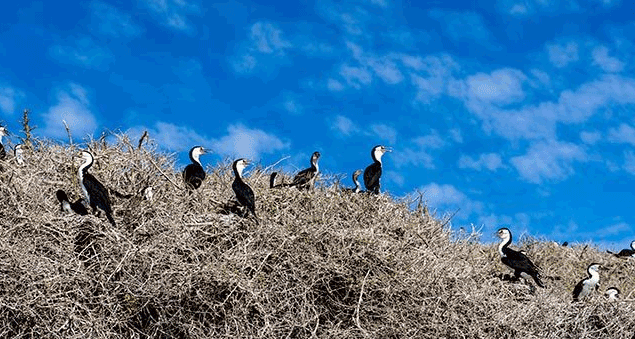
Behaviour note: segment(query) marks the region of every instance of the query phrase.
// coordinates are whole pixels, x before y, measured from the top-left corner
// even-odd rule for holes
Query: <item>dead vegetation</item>
[[[76,177],[78,145],[68,146],[35,139],[25,156],[27,165],[20,167],[8,159],[0,176],[0,338],[219,338],[223,337],[292,338],[635,338],[634,293],[635,260],[618,259],[589,246],[563,247],[531,239],[517,243],[541,269],[547,287],[531,294],[525,284],[500,280],[506,272],[493,245],[482,245],[475,234],[454,235],[433,216],[410,209],[408,201],[396,201],[390,197],[340,193],[335,185],[322,185],[314,190],[268,189],[268,172],[249,167],[245,179],[254,189],[260,225],[232,214],[217,213],[233,198],[230,160],[206,169],[209,175],[201,188],[190,194],[185,189],[173,156],[156,151],[151,142],[142,145],[119,136],[117,142],[109,146],[102,140],[88,144],[97,161],[90,171],[109,188],[134,197],[126,199],[114,198],[114,216],[119,227],[112,228],[103,216],[63,215],[55,198],[55,190],[63,188],[74,202],[80,195]],[[604,263],[600,293],[581,303],[571,303],[571,292],[576,282],[584,277],[587,264],[594,261]],[[609,302],[600,294],[612,285],[622,290],[622,301]],[[141,190],[153,186],[153,200],[143,200]]]

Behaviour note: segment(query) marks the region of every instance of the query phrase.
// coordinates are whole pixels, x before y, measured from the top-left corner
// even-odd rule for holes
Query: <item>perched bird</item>
[[[187,188],[192,189],[198,189],[206,177],[206,174],[201,164],[199,159],[200,155],[206,154],[207,150],[200,146],[195,146],[190,150],[189,155],[191,162],[192,163],[186,166],[183,172],[183,177]]]
[[[105,213],[108,220],[114,227],[116,224],[112,215],[113,211],[112,210],[111,203],[108,191],[95,177],[88,173],[88,169],[93,165],[94,159],[93,155],[89,151],[83,150],[81,153],[84,163],[78,168],[78,179],[85,199],[95,213],[98,208],[102,209]]]
[[[275,182],[276,178],[278,174],[277,172],[272,172],[270,176],[270,188],[274,188],[276,187]]]
[[[609,300],[610,301],[617,301],[619,298],[620,290],[616,287],[611,287],[606,290],[605,294]]]
[[[150,201],[153,199],[153,186],[148,186],[144,188],[143,188],[141,193],[144,199]]]
[[[590,294],[592,291],[598,289],[600,277],[598,272],[601,265],[598,263],[591,263],[587,269],[588,277],[578,282],[575,287],[573,291],[573,301],[577,301],[581,298],[583,298]]]
[[[635,259],[635,241],[632,241],[630,245],[631,249],[623,249],[618,253],[616,254],[612,252],[608,251],[606,252],[613,254],[617,257],[634,257]]]
[[[357,169],[359,170],[354,171],[352,175],[352,179],[355,185],[355,187],[353,188],[347,188],[343,189],[343,191],[348,192],[357,193],[361,192],[361,186],[358,180],[359,175],[363,174],[361,169]]]
[[[5,148],[2,141],[2,138],[7,135],[6,127],[0,126],[0,160],[2,160],[6,158],[6,153]]]
[[[65,191],[59,189],[56,193],[57,198],[60,203],[60,210],[67,213],[76,213],[80,215],[86,215],[89,213],[83,203],[83,199],[78,199],[75,203],[71,203]]]
[[[364,182],[367,192],[376,194],[380,194],[380,179],[382,172],[382,164],[381,159],[383,155],[387,152],[391,152],[393,150],[388,148],[381,145],[376,145],[371,151],[371,156],[374,162],[366,168],[363,176]]]
[[[318,161],[321,156],[320,152],[315,151],[312,155],[310,159],[310,167],[303,170],[297,173],[292,182],[289,186],[294,186],[300,189],[308,189],[313,187],[316,177],[319,172]]]
[[[20,166],[24,164],[24,158],[23,154],[24,150],[24,146],[21,144],[17,144],[14,148],[14,156],[18,165],[20,165]]]
[[[246,207],[248,211],[252,213],[257,223],[258,223],[258,219],[255,210],[255,196],[253,191],[251,187],[243,181],[242,175],[245,168],[249,163],[249,161],[245,159],[241,158],[233,162],[233,169],[235,176],[232,186],[234,192],[238,201],[242,206]]]
[[[502,263],[514,270],[514,275],[517,280],[521,276],[528,280],[528,276],[532,277],[538,286],[543,288],[545,287],[541,280],[541,277],[537,266],[533,264],[527,256],[522,252],[513,250],[508,247],[512,241],[512,235],[510,230],[506,228],[500,228],[497,232],[497,236],[502,240],[498,247],[499,255],[500,253]]]

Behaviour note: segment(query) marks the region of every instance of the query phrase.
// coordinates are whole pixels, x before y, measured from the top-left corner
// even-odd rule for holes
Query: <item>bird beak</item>
[[[388,146],[385,150],[387,151],[385,152],[392,152],[393,150],[393,148],[389,147]]]

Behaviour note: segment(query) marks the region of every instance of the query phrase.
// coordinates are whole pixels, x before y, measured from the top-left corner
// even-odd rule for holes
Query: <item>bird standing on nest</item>
[[[200,146],[195,146],[190,150],[189,155],[191,163],[184,168],[183,175],[184,181],[188,189],[198,189],[206,178],[206,174],[201,164],[199,156],[207,153],[207,150]]]
[[[497,236],[502,240],[498,247],[499,255],[500,253],[502,263],[514,270],[514,277],[518,280],[520,276],[528,280],[528,277],[532,277],[538,286],[543,288],[545,287],[541,280],[540,274],[537,266],[533,264],[527,256],[524,253],[508,248],[512,241],[512,236],[511,231],[507,228],[500,228],[497,232]]]
[[[93,165],[94,159],[93,154],[85,150],[80,152],[84,163],[78,168],[78,179],[86,202],[87,202],[94,212],[96,212],[98,207],[104,211],[109,222],[114,226],[116,226],[116,224],[112,214],[113,214],[111,203],[108,191],[94,176],[88,173],[88,169]]]
[[[373,159],[373,163],[366,168],[363,176],[364,182],[367,192],[376,194],[380,194],[380,180],[382,173],[382,156],[387,152],[392,152],[392,149],[385,147],[381,145],[376,145],[371,151],[371,158]]]
[[[258,218],[255,211],[255,197],[254,193],[252,189],[248,184],[244,182],[242,175],[244,170],[249,163],[246,159],[241,158],[233,162],[233,169],[235,176],[232,186],[234,192],[239,203],[247,209],[254,217],[258,224]]]

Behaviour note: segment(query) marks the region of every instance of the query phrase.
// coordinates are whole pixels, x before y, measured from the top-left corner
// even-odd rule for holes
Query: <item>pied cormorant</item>
[[[587,269],[588,277],[578,282],[575,287],[573,291],[573,300],[576,301],[587,296],[594,290],[598,289],[600,277],[599,274],[599,270],[601,265],[598,263],[591,263]]]
[[[102,209],[105,213],[108,220],[114,227],[116,224],[112,214],[112,209],[108,191],[95,177],[88,173],[88,169],[92,166],[94,159],[93,155],[88,151],[84,150],[81,153],[84,163],[79,167],[78,174],[79,182],[85,199],[94,212],[96,212],[98,208]]]
[[[14,148],[14,156],[18,165],[20,165],[20,166],[24,164],[24,155],[23,157],[24,150],[24,146],[21,144],[17,144]]]
[[[618,257],[635,257],[635,241],[632,241],[630,245],[631,249],[622,249],[619,253],[615,254],[614,255]]]
[[[60,210],[67,213],[76,213],[80,215],[87,215],[88,211],[87,210],[83,203],[84,199],[80,198],[75,203],[71,203],[65,191],[59,189],[56,193],[57,198],[60,203]]]
[[[278,174],[277,172],[272,172],[270,176],[270,186],[268,187],[273,188],[278,186],[275,185],[275,181]]]
[[[206,174],[201,164],[199,159],[200,155],[206,154],[207,150],[200,146],[194,146],[189,152],[189,156],[192,163],[186,166],[183,172],[183,177],[187,188],[192,189],[198,189],[206,177]]]
[[[6,127],[0,126],[0,160],[2,160],[6,158],[6,153],[5,148],[2,141],[2,138],[7,135]]]
[[[321,156],[320,152],[315,151],[312,155],[310,159],[310,167],[305,169],[301,171],[294,177],[292,183],[288,186],[294,186],[300,189],[308,189],[313,186],[316,178],[319,171],[318,161]]]
[[[359,175],[363,174],[361,169],[357,169],[359,170],[354,171],[352,175],[352,179],[355,186],[354,188],[346,188],[342,191],[348,192],[357,193],[361,192],[361,189],[360,184],[358,180]]]
[[[241,158],[233,162],[233,169],[235,176],[232,186],[234,192],[238,201],[242,206],[246,207],[248,211],[252,213],[257,223],[258,223],[258,219],[255,210],[255,197],[254,193],[252,189],[248,184],[243,181],[242,175],[245,168],[249,163],[249,161],[245,159]]]
[[[382,164],[381,159],[385,152],[392,152],[392,149],[385,147],[381,145],[376,145],[371,151],[371,156],[374,162],[366,168],[363,176],[364,182],[367,192],[376,194],[380,194],[380,179],[382,172]]]
[[[517,280],[521,276],[528,280],[528,276],[532,277],[538,286],[544,288],[544,286],[540,278],[540,274],[537,266],[533,264],[527,256],[521,252],[508,248],[512,241],[512,236],[511,231],[507,228],[502,228],[497,231],[497,236],[502,240],[498,247],[499,255],[500,253],[502,263],[514,270],[514,275]]]
[[[616,287],[611,287],[606,290],[605,295],[608,297],[609,301],[617,301],[619,298],[620,290]]]

